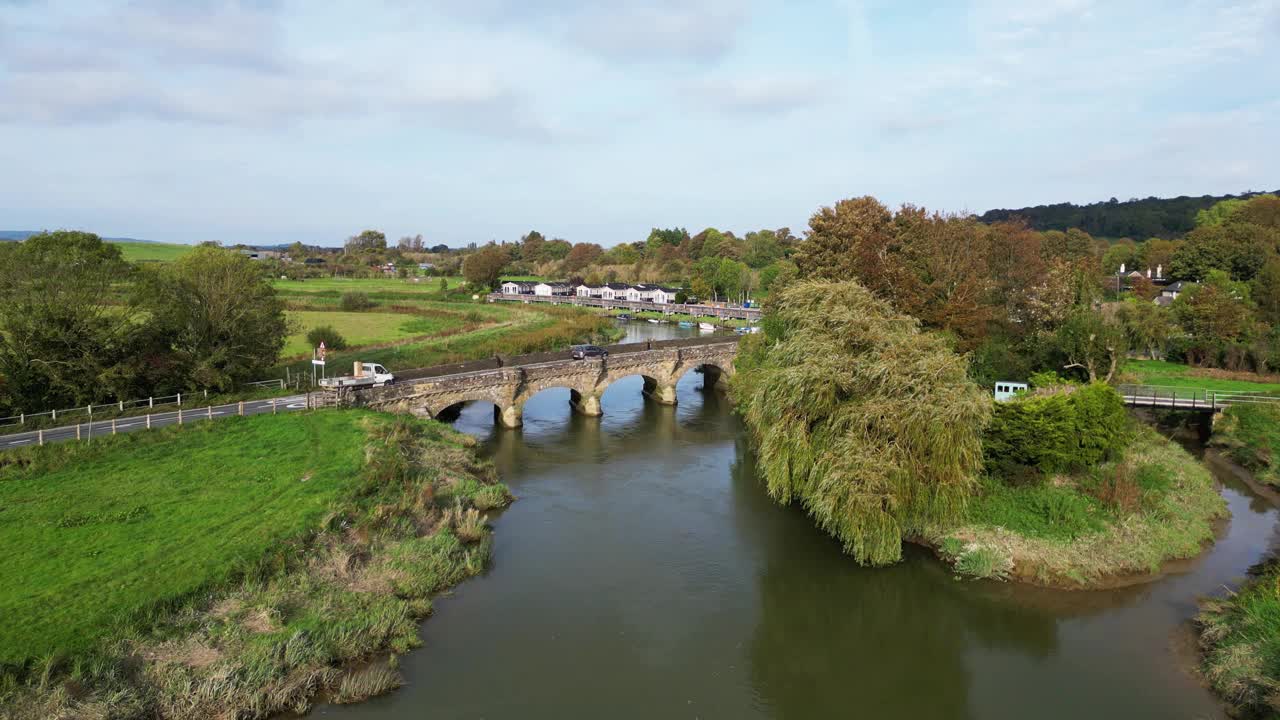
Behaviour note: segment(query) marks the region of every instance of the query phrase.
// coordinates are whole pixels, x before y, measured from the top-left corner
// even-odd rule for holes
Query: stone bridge
[[[524,403],[538,393],[549,388],[568,388],[571,392],[570,404],[576,412],[589,416],[601,416],[600,398],[609,385],[617,380],[634,375],[643,376],[645,395],[662,404],[675,405],[677,383],[687,372],[697,369],[704,373],[704,388],[712,388],[722,375],[732,376],[738,345],[737,338],[716,336],[683,340],[650,342],[608,346],[609,357],[573,360],[567,351],[481,361],[397,374],[397,383],[378,388],[348,389],[338,392],[335,404],[409,413],[422,417],[436,417],[460,404],[479,400],[495,405],[495,419],[507,429],[521,426]]]

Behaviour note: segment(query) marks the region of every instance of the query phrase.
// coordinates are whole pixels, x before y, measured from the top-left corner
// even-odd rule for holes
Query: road
[[[44,429],[43,438],[45,443],[76,440],[78,426],[81,439],[112,435],[112,420]],[[239,414],[239,403],[212,406],[211,413],[206,407],[184,407],[181,411],[184,424],[232,416]],[[37,444],[39,440],[38,431],[0,435],[0,450]],[[146,415],[124,417],[115,419],[115,428],[118,433],[130,432],[147,429]],[[277,411],[282,412],[304,409],[306,405],[306,395],[296,395],[274,399]],[[151,427],[155,428],[178,424],[179,411],[174,411],[151,413]],[[244,402],[244,415],[272,413],[273,399],[249,401]]]

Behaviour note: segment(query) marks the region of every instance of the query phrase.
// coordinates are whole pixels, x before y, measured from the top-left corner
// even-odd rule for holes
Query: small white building
[[[646,301],[652,301],[655,290],[654,287],[642,284],[637,284],[627,288],[626,295],[626,299],[633,302]]]
[[[501,292],[504,294],[518,295],[519,294],[530,294],[534,291],[531,283],[524,283],[513,281],[506,281],[501,284]]]
[[[607,300],[626,300],[628,285],[621,283],[607,283],[600,288],[600,298]]]
[[[569,296],[573,294],[573,290],[567,284],[559,283],[543,283],[534,284],[533,291],[534,295],[543,297],[562,296]]]
[[[1006,401],[1016,398],[1019,394],[1024,393],[1029,389],[1028,384],[1008,381],[998,381],[995,386],[994,397],[996,401]]]
[[[653,303],[666,304],[671,304],[676,302],[676,296],[680,290],[672,288],[662,287],[658,287],[653,289],[652,298]]]
[[[577,297],[587,298],[596,297],[602,297],[603,295],[604,286],[594,286],[583,284],[576,287],[575,291]]]

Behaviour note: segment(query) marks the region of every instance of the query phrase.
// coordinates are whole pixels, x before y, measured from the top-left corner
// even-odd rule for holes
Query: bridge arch
[[[701,362],[690,362],[679,368],[673,373],[672,383],[673,387],[691,371],[701,373],[704,378],[703,390],[710,390],[720,386],[722,379],[732,377],[735,371],[732,361],[726,362],[718,359]]]

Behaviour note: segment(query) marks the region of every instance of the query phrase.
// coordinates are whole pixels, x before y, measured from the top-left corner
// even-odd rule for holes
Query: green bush
[[[1030,467],[1049,474],[1092,467],[1112,457],[1127,444],[1129,437],[1129,420],[1122,398],[1113,388],[1100,382],[1057,394],[1026,397],[996,404],[991,423],[984,436],[984,454],[989,471],[1006,478],[1014,478],[1012,470],[1020,466]]]
[[[340,309],[349,312],[361,311],[369,309],[375,306],[375,304],[366,293],[358,292],[347,292],[342,295],[340,299]]]
[[[342,350],[347,348],[348,344],[345,338],[333,327],[329,325],[324,325],[315,327],[308,331],[306,338],[311,347],[317,347],[323,341],[327,350]]]
[[[1078,492],[1070,488],[1046,484],[1038,487],[1012,488],[997,480],[989,478],[983,481],[984,486],[978,497],[969,503],[967,519],[975,524],[1004,528],[1022,536],[1067,541],[1105,529],[1106,510],[1096,498]]]

